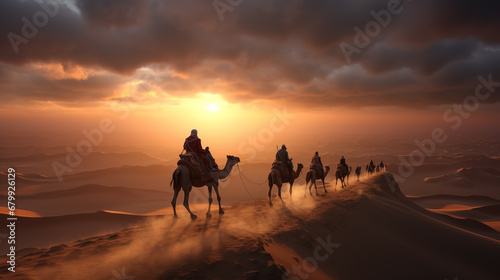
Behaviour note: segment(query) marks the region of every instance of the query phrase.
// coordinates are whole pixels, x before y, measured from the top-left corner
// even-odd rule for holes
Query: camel
[[[269,195],[269,202],[270,206],[272,206],[271,195],[272,188],[274,184],[277,185],[278,189],[278,195],[282,202],[283,203],[284,203],[282,198],[281,195],[281,188],[283,183],[289,183],[290,185],[290,198],[292,198],[292,187],[294,182],[299,176],[303,168],[303,166],[300,162],[297,166],[297,170],[296,170],[291,178],[284,178],[278,168],[273,168],[268,176],[269,190],[268,197]]]
[[[386,165],[382,162],[380,164],[380,168],[382,171],[386,171],[385,170]]]
[[[374,170],[373,166],[367,165],[366,167],[366,171],[367,171],[369,176],[373,174]]]
[[[345,178],[350,172],[350,168],[349,170],[345,168],[342,166],[338,166],[335,174],[336,178],[336,182],[335,189],[336,191],[336,186],[338,182],[338,179],[342,180],[341,181],[341,186],[342,188],[347,187],[347,184],[345,182]]]
[[[357,181],[359,181],[359,179],[361,172],[361,167],[359,166],[357,166],[355,170],[355,173],[357,177]]]
[[[179,165],[174,172],[170,184],[174,190],[174,195],[171,203],[173,208],[175,218],[177,217],[176,208],[176,203],[177,197],[181,189],[184,191],[184,200],[183,204],[191,216],[192,221],[198,217],[193,214],[189,207],[189,194],[193,186],[196,187],[208,186],[209,201],[208,210],[206,214],[208,219],[212,216],[210,212],[212,200],[212,187],[215,190],[219,206],[219,214],[225,214],[221,206],[221,199],[218,188],[219,185],[218,180],[228,177],[234,165],[235,165],[241,160],[237,157],[228,155],[224,169],[217,171],[215,178],[207,182],[202,182],[198,180],[191,178],[190,172],[187,166],[183,165]]]
[[[376,171],[377,173],[380,172],[380,168],[378,164],[376,167]]]
[[[309,187],[310,195],[312,195],[311,189],[313,184],[314,184],[316,192],[316,195],[319,195],[317,191],[316,180],[321,179],[324,187],[325,193],[327,192],[324,181],[330,170],[330,167],[326,165],[325,170],[323,176],[317,176],[316,173],[316,169],[314,168],[310,168],[307,173],[306,176],[306,188],[304,194],[305,197],[307,189],[307,185],[311,180],[311,184]]]

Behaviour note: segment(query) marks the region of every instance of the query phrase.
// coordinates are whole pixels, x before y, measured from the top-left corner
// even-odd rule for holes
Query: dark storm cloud
[[[36,1],[0,0],[0,61],[5,64],[0,69],[2,95],[8,94],[27,99],[48,100],[104,100],[112,97],[115,89],[128,81],[139,68],[150,65],[162,65],[173,75],[156,72],[160,80],[159,87],[168,95],[193,95],[199,92],[221,92],[229,101],[246,102],[257,99],[283,100],[287,102],[312,103],[323,106],[337,105],[360,106],[380,105],[409,106],[424,106],[453,102],[463,96],[465,89],[475,88],[477,75],[492,73],[500,75],[499,62],[500,52],[484,51],[488,47],[500,44],[498,33],[500,4],[492,1],[406,1],[396,5],[401,12],[392,15],[387,25],[352,57],[352,64],[348,63],[338,45],[342,43],[354,45],[355,27],[365,30],[367,24],[375,21],[373,14],[385,11],[392,0],[328,1],[274,0],[246,0],[224,12],[222,20],[213,3],[230,3],[225,1],[129,0],[77,0],[74,6],[61,3],[53,15]],[[84,81],[67,79],[51,80],[22,68],[35,63],[75,64],[88,69],[107,70],[105,75],[92,76]],[[22,26],[42,21],[41,12],[48,13],[46,23],[36,27],[36,33]]]
[[[382,44],[376,45],[360,55],[359,61],[369,70],[376,73],[388,72],[404,68],[410,68],[419,74],[425,75],[429,75],[433,74],[449,63],[459,60],[466,59],[472,56],[473,52],[480,46],[476,40],[470,39],[462,41],[447,39],[442,39],[424,48],[414,49],[406,49],[402,47],[396,47],[392,48]]]
[[[20,69],[16,67],[0,64],[0,97],[5,105],[11,102],[25,103],[26,101],[43,102],[47,101],[66,102],[85,102],[104,101],[113,96],[113,93],[116,88],[127,81],[128,79],[112,75],[108,75],[90,76],[84,80],[70,79],[49,79],[33,69]]]

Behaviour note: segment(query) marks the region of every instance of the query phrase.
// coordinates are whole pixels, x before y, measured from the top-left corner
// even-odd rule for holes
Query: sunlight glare
[[[207,106],[207,110],[212,111],[210,112],[215,112],[219,110],[219,106],[218,108],[217,104],[213,103],[211,103]]]

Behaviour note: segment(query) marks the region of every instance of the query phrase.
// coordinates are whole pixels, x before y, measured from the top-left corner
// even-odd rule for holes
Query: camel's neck
[[[219,171],[219,179],[223,179],[227,177],[228,177],[231,172],[234,165],[235,164],[230,163],[229,160],[228,160],[225,165],[224,169],[220,170]]]
[[[330,170],[329,168],[328,171],[327,169],[324,175],[326,177],[328,174]]]

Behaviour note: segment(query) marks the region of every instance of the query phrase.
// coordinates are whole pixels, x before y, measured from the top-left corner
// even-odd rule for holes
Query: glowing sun
[[[207,105],[207,110],[212,111],[210,112],[215,112],[219,110],[219,109],[218,105],[214,103],[209,103],[211,104]]]

